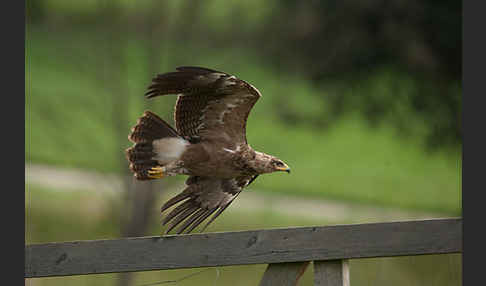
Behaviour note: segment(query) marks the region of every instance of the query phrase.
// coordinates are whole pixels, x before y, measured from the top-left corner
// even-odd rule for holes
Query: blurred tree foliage
[[[340,96],[328,97],[335,112],[340,113],[350,107],[362,110],[371,123],[388,118],[403,131],[407,131],[410,115],[417,113],[428,129],[428,142],[430,147],[461,143],[461,90],[462,68],[462,1],[447,0],[443,1],[387,0],[301,1],[287,0],[281,2],[279,12],[269,16],[265,25],[265,38],[261,38],[263,51],[279,66],[284,62],[290,67],[308,75],[316,84],[323,85],[334,82],[342,82]]]
[[[314,87],[323,90],[318,99],[323,101],[326,107],[322,113],[311,111],[309,116],[305,107],[295,106],[297,93],[283,92],[277,111],[281,119],[292,124],[314,124],[320,127],[325,127],[347,112],[360,112],[372,125],[385,121],[392,123],[404,134],[422,132],[430,148],[449,146],[460,146],[462,139],[461,119],[462,97],[462,1],[446,0],[347,0],[307,1],[287,0],[275,1],[241,0],[229,2],[222,0],[194,1],[119,1],[107,0],[113,13],[108,13],[93,1],[32,0],[30,5],[33,24],[54,24],[59,26],[63,23],[69,22],[64,29],[73,29],[75,25],[95,28],[108,22],[123,29],[123,35],[133,37],[153,37],[160,34],[160,42],[151,40],[158,45],[169,37],[174,44],[193,45],[195,50],[201,47],[214,50],[231,49],[258,56],[263,64],[287,76],[308,79]]]

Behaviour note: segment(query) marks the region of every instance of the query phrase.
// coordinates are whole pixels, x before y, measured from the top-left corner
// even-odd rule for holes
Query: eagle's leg
[[[162,167],[160,166],[155,166],[157,167],[153,167],[149,170],[148,171],[148,177],[154,179],[159,179],[164,177],[164,171]]]

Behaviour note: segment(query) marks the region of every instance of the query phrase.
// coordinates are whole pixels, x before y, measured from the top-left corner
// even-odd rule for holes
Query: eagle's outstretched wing
[[[179,203],[173,210],[166,215],[162,222],[163,225],[170,223],[165,233],[168,233],[177,226],[181,226],[175,231],[179,234],[184,232],[189,233],[206,219],[214,213],[214,214],[206,224],[202,231],[223,212],[252,180],[253,176],[244,177],[229,179],[225,179],[191,176],[186,181],[187,188],[179,194],[172,198],[163,205],[161,211],[163,212],[169,208]]]
[[[154,78],[146,93],[147,98],[169,94],[179,94],[176,105],[175,114],[175,119],[177,131],[192,142],[202,140],[222,140],[233,145],[246,144],[246,121],[251,109],[261,95],[257,89],[244,81],[223,72],[197,67],[178,67],[177,71],[161,74]]]

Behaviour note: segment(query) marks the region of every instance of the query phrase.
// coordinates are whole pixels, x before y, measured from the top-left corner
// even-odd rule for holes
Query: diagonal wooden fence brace
[[[310,262],[293,262],[291,263],[275,263],[269,264],[267,268],[259,285],[262,286],[296,286],[299,280],[304,273],[308,266]]]

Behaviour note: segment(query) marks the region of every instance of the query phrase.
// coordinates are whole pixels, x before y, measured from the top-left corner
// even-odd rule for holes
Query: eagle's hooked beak
[[[277,170],[282,171],[284,171],[290,174],[290,170],[291,171],[289,166],[285,164],[283,164],[285,165],[281,167],[277,167]]]

